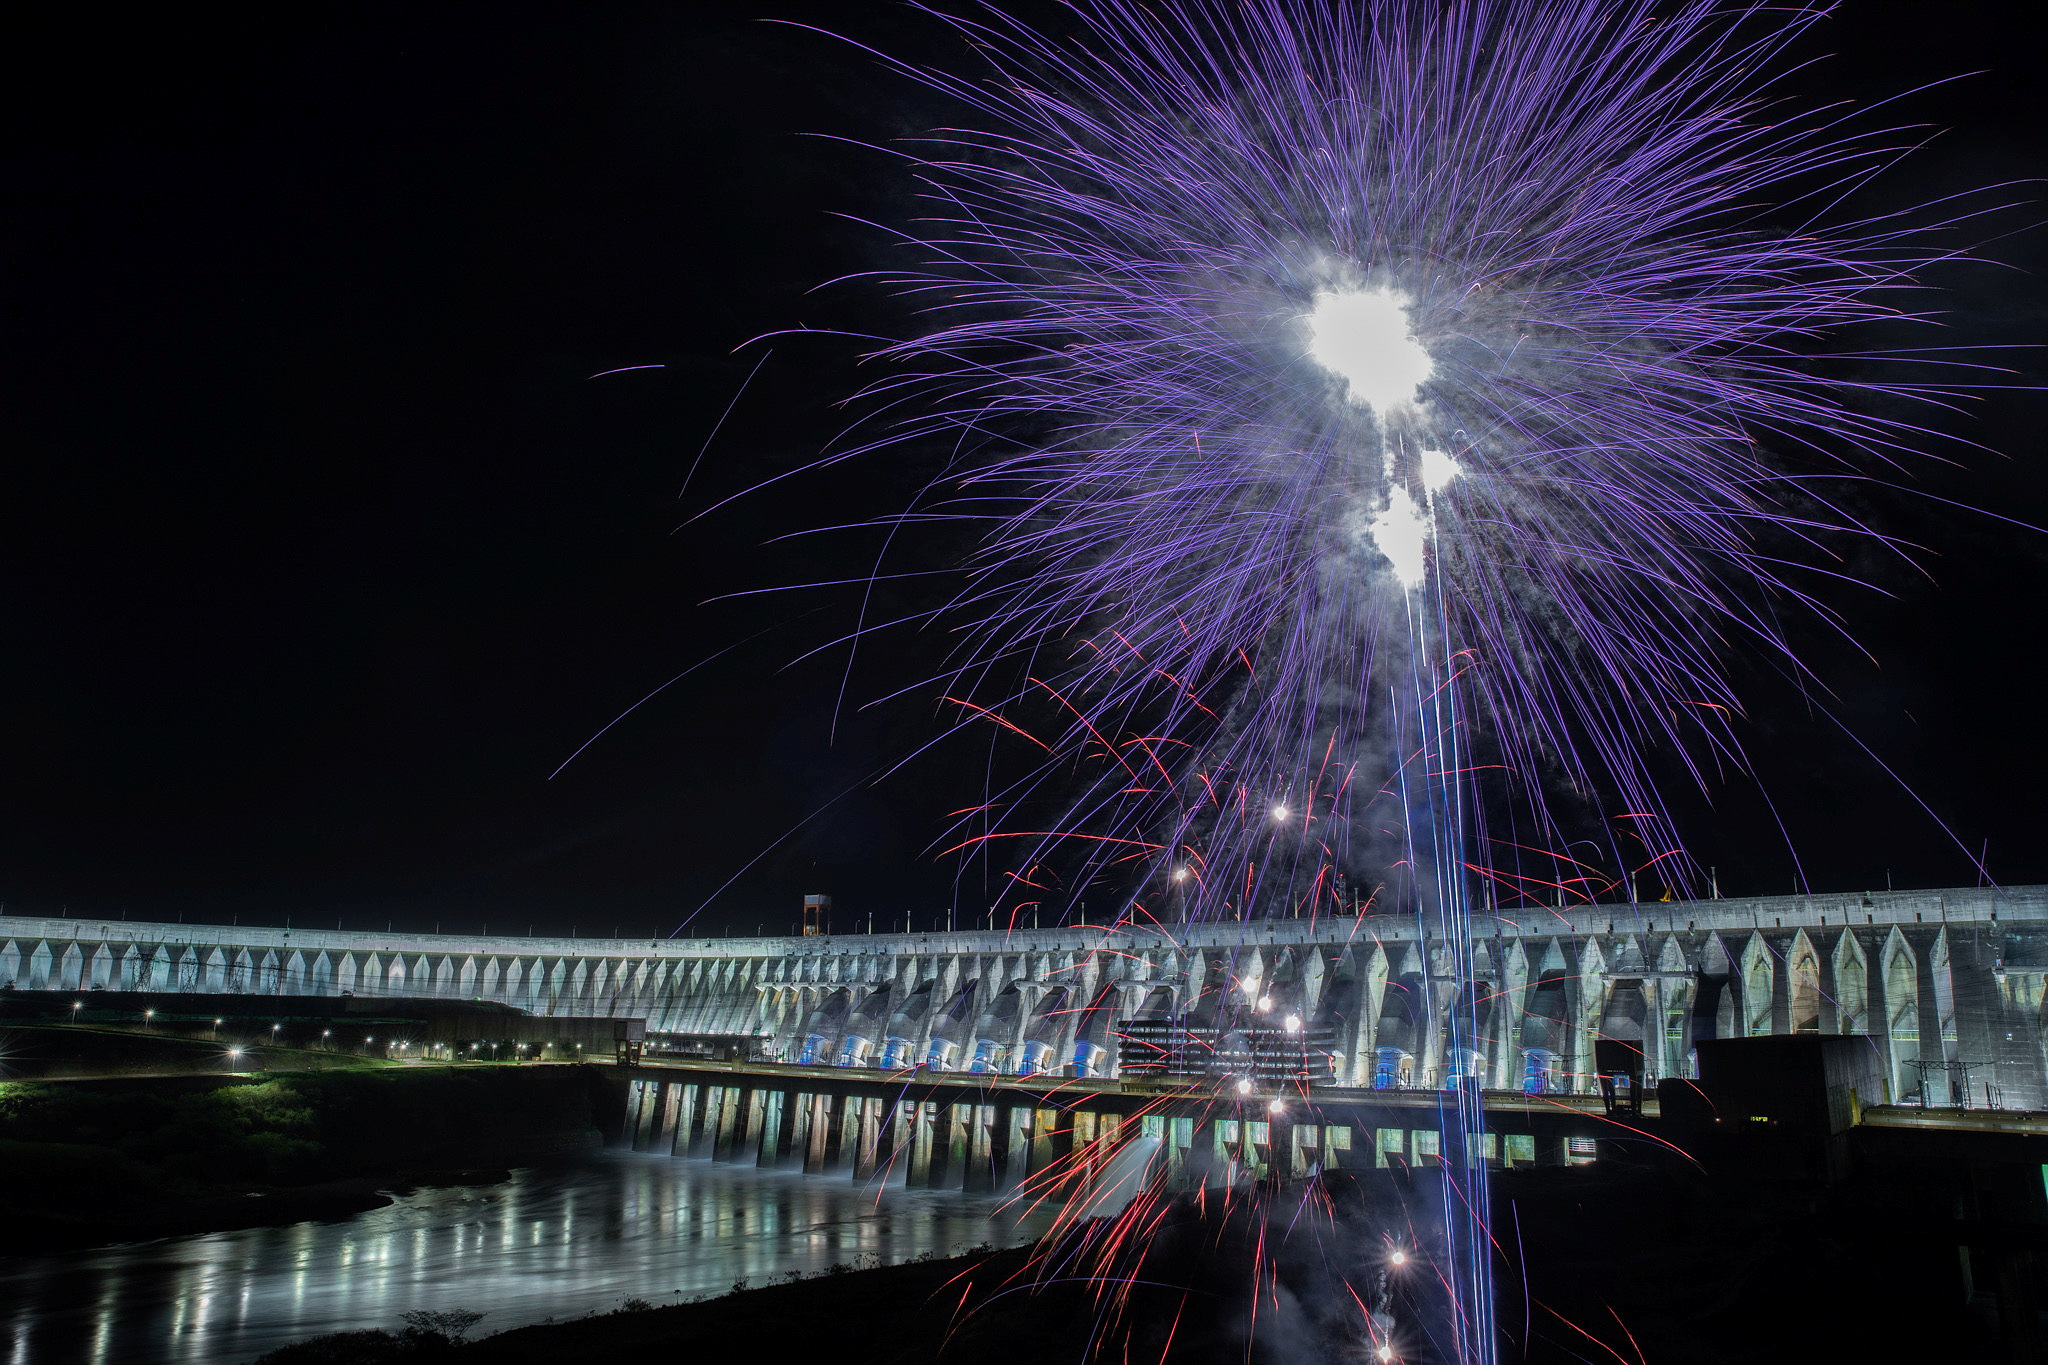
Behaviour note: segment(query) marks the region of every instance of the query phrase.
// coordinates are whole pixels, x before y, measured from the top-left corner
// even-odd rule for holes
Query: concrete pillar
[[[789,1109],[793,1117],[793,1125],[788,1157],[790,1164],[800,1171],[805,1165],[810,1144],[816,1097],[809,1091],[791,1091],[788,1100]]]
[[[983,1107],[976,1103],[962,1103],[955,1105],[953,1156],[956,1162],[949,1172],[950,1180],[949,1187],[969,1192],[984,1191],[988,1188],[986,1167],[987,1157],[987,1140]]]
[[[908,1136],[906,1183],[910,1188],[928,1188],[931,1183],[931,1165],[934,1125],[934,1105],[928,1101],[917,1101],[912,1106]]]
[[[856,1164],[866,1121],[865,1101],[851,1096],[845,1096],[840,1099],[838,1107],[841,1115],[838,1125],[839,1165],[850,1169]]]
[[[757,1165],[769,1169],[780,1169],[788,1164],[793,1141],[798,1104],[795,1092],[777,1089],[765,1092],[763,1097],[762,1138]]]
[[[688,1088],[681,1083],[671,1082],[664,1085],[664,1105],[660,1128],[653,1150],[664,1152],[672,1155],[675,1147],[679,1123],[682,1119],[684,1091]]]
[[[838,1163],[840,1148],[839,1137],[844,1098],[827,1093],[819,1093],[812,1096],[809,1127],[803,1169],[806,1174],[821,1174],[831,1169]]]
[[[720,1086],[715,1088],[717,1099],[714,1124],[710,1129],[709,1156],[716,1161],[729,1161],[733,1139],[733,1126],[739,1117],[739,1090],[731,1086]]]
[[[719,1145],[719,1132],[725,1128],[725,1087],[707,1082],[700,1092],[702,1098],[698,1103],[699,1112],[696,1118],[696,1131],[690,1143],[690,1155],[710,1160]]]
[[[1018,1114],[1018,1106],[1000,1103],[995,1106],[990,1141],[990,1157],[991,1189],[997,1192],[1007,1190],[1015,1183],[1011,1170]]]
[[[933,1160],[932,1188],[959,1189],[963,1187],[969,1162],[971,1105],[954,1101],[943,1106],[935,1137]]]
[[[1324,1134],[1319,1124],[1308,1123],[1294,1126],[1286,1157],[1293,1178],[1304,1178],[1324,1165]]]
[[[1197,1123],[1190,1155],[1201,1171],[1199,1179],[1205,1183],[1228,1172],[1230,1161],[1236,1156],[1243,1137],[1242,1121],[1223,1118]]]
[[[1162,1145],[1169,1190],[1178,1190],[1187,1188],[1191,1163],[1190,1151],[1194,1121],[1193,1116],[1168,1113],[1162,1119],[1163,1140]]]
[[[685,1155],[694,1158],[708,1156],[716,1135],[723,1098],[723,1088],[704,1083],[693,1086],[696,1096],[689,1128]]]
[[[933,1100],[931,1107],[931,1114],[928,1126],[928,1146],[924,1182],[928,1188],[944,1188],[950,1166],[950,1154],[953,1105],[949,1101]]]
[[[968,1115],[966,1105],[955,1102],[943,1106],[934,1136],[932,1187],[958,1189],[962,1187],[967,1160],[968,1138],[967,1131]]]
[[[640,1130],[639,1117],[644,1098],[646,1083],[640,1080],[627,1080],[625,1087],[625,1099],[618,1144],[630,1150],[638,1150],[640,1143]]]
[[[1790,994],[1792,979],[1789,954],[1795,935],[1770,934],[1764,940],[1774,966],[1770,1005],[1771,1034],[1781,1036],[1793,1032],[1790,1014]]]
[[[660,1134],[660,1120],[666,1097],[667,1083],[658,1081],[641,1082],[643,1089],[639,1118],[633,1149],[637,1151],[653,1151]]]
[[[991,1106],[976,1104],[967,1107],[969,1149],[967,1155],[964,1188],[967,1192],[988,1192],[996,1188],[992,1167],[992,1142],[993,1110]]]
[[[876,1131],[874,1147],[871,1159],[872,1168],[884,1173],[885,1179],[894,1174],[900,1161],[907,1134],[905,1103],[892,1097],[874,1101],[876,1112]]]
[[[1027,1134],[1026,1172],[1028,1178],[1036,1176],[1051,1164],[1051,1142],[1050,1138],[1051,1116],[1049,1111],[1034,1106],[1029,1111]]]
[[[805,1124],[809,1111],[808,1095],[792,1090],[784,1091],[784,1111],[778,1138],[778,1168],[785,1169],[801,1166]]]
[[[1247,1111],[1241,1115],[1239,1131],[1240,1137],[1239,1151],[1244,1174],[1254,1180],[1273,1179],[1277,1170],[1277,1163],[1273,1140],[1276,1131],[1267,1112],[1261,1109]]]
[[[725,1088],[726,1098],[713,1155],[715,1161],[726,1162],[746,1159],[749,1138],[754,1134],[756,1093],[751,1085]]]
[[[741,1106],[735,1141],[734,1161],[747,1164],[755,1164],[764,1139],[769,1091],[750,1087],[745,1093]]]
[[[888,1100],[869,1098],[856,1101],[859,1117],[859,1134],[853,1173],[856,1180],[866,1180],[888,1164],[896,1129],[895,1119],[896,1103]]]
[[[1102,1142],[1102,1116],[1090,1111],[1074,1111],[1068,1116],[1072,1129],[1070,1145],[1076,1156],[1068,1163],[1079,1177],[1082,1188],[1092,1187],[1100,1172],[1104,1156]]]
[[[1816,952],[1818,971],[1819,1003],[1820,1009],[1818,1031],[1824,1034],[1841,1033],[1840,1007],[1838,1003],[1839,991],[1836,975],[1836,954],[1824,947],[1830,940],[1824,931],[1818,939],[1810,939]]]
[[[752,1089],[747,1107],[743,1112],[745,1127],[741,1144],[736,1148],[734,1160],[756,1165],[765,1147],[772,1161],[775,1128],[779,1123],[779,1114],[771,1112],[771,1102],[779,1097],[780,1092],[767,1086]]]
[[[900,1172],[905,1183],[908,1184],[909,1167],[915,1136],[915,1127],[923,1109],[922,1102],[897,1099],[886,1103],[889,1116],[882,1157],[893,1178]]]
[[[701,1104],[699,1095],[700,1087],[695,1084],[683,1084],[676,1087],[680,1094],[670,1153],[674,1157],[689,1157],[693,1123],[698,1123]]]
[[[659,1084],[654,1118],[650,1131],[649,1150],[658,1152],[666,1149],[672,1141],[676,1098],[675,1092],[680,1088],[680,1083],[665,1081]]]
[[[1065,1114],[1055,1109],[1033,1108],[1032,1113],[1032,1129],[1027,1176],[1035,1176],[1063,1161],[1071,1154],[1073,1142],[1072,1120]]]
[[[872,1173],[872,1157],[875,1122],[871,1108],[872,1102],[868,1097],[849,1097],[841,1103],[848,1116],[842,1140],[851,1144],[851,1172],[856,1181],[863,1180]]]

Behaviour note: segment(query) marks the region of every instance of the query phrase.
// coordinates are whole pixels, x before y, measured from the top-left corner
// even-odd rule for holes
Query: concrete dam
[[[1474,969],[1463,979],[1447,971],[1444,949],[1403,916],[1020,930],[635,940],[395,933],[0,915],[0,985],[24,990],[198,992],[483,1000],[544,1016],[644,1020],[649,1053],[843,1069],[1109,1079],[1144,1069],[1217,1074],[1292,1044],[1308,1082],[1364,1089],[1435,1089],[1461,1084],[1528,1094],[1592,1094],[1597,1040],[1625,1040],[1641,1050],[1644,1082],[1693,1075],[1695,1044],[1704,1039],[1807,1033],[1867,1035],[1881,1052],[1886,1102],[2048,1110],[2048,1042],[2042,1026],[2043,980],[2048,973],[2048,886],[1843,894],[1516,909],[1474,916]],[[1460,1000],[1473,1006],[1480,1028],[1452,1048],[1445,1020]]]

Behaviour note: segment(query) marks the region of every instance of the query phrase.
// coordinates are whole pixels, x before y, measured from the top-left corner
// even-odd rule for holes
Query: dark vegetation
[[[474,1177],[478,1165],[519,1163],[596,1148],[599,1140],[593,1117],[602,1101],[593,1067],[468,1068],[411,1066],[246,1078],[197,1077],[88,1082],[0,1083],[0,1254],[21,1254],[192,1231],[345,1216],[386,1202],[380,1189]]]
[[[447,1337],[407,1330],[339,1333],[298,1343],[264,1355],[258,1365],[382,1365],[386,1362],[448,1359],[468,1365],[563,1365],[633,1359],[644,1349],[660,1353],[647,1358],[732,1358],[815,1359],[828,1352],[846,1353],[851,1333],[863,1365],[921,1365],[934,1360],[989,1361],[1075,1358],[1094,1308],[1091,1296],[1069,1285],[1034,1293],[1003,1294],[1026,1269],[1027,1251],[1008,1250],[859,1270],[845,1265],[820,1275],[735,1292],[701,1302],[660,1308],[629,1298],[619,1310],[570,1322],[515,1329],[462,1345]]]
[[[385,1362],[434,1360],[449,1356],[484,1315],[470,1310],[414,1310],[403,1314],[404,1328],[398,1332],[370,1329],[329,1334],[273,1351],[260,1358],[259,1365],[381,1365]]]

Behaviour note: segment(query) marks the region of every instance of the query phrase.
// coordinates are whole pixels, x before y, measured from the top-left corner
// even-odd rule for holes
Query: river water
[[[1041,1233],[1043,1221],[1022,1223],[997,1198],[869,1184],[644,1155],[611,1154],[574,1167],[521,1170],[494,1186],[425,1190],[344,1221],[220,1232],[51,1256],[0,1260],[0,1361],[7,1365],[233,1365],[309,1335],[371,1327],[398,1329],[407,1310],[465,1308],[486,1313],[475,1334],[611,1310],[631,1296],[659,1305],[726,1291],[742,1276],[757,1284],[792,1270],[816,1272],[838,1263],[897,1263],[927,1252],[942,1256],[982,1243],[1012,1245]]]

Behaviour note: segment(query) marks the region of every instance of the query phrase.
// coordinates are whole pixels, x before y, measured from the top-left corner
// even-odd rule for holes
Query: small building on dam
[[[0,916],[0,988],[430,998],[495,1001],[535,1015],[645,1019],[648,1051],[851,1068],[1110,1077],[1132,1071],[1229,1071],[1292,1055],[1305,1080],[1366,1088],[1431,1088],[1474,1082],[1486,1089],[1575,1094],[1593,1090],[1595,1042],[1621,1039],[1641,1049],[1646,1081],[1692,1075],[1698,1041],[1772,1034],[1865,1034],[1881,1052],[1886,1098],[1893,1102],[2048,1110],[2048,1042],[2041,1017],[2048,964],[2048,886],[1824,895],[1519,909],[1475,916],[1472,972],[1450,973],[1444,947],[1403,916],[1027,930],[639,940],[388,933]],[[1449,1029],[1457,1005],[1470,1006],[1477,1030]]]

